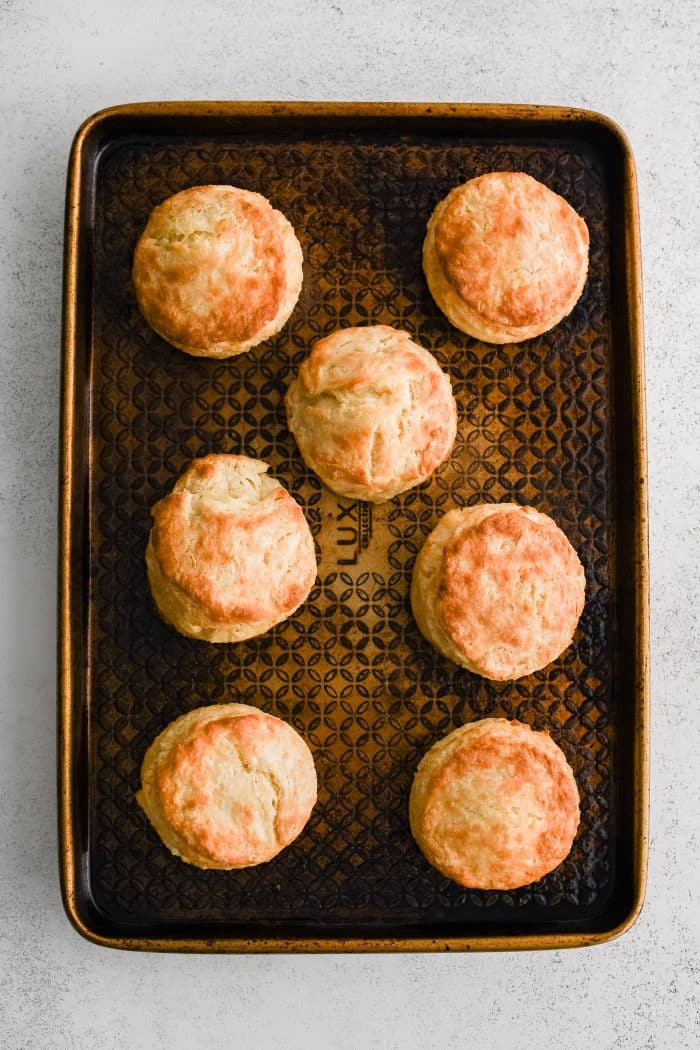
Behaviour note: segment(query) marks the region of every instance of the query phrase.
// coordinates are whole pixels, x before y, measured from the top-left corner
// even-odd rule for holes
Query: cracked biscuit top
[[[289,428],[295,437],[304,460],[334,492],[347,498],[381,502],[422,482],[450,455],[456,435],[457,412],[449,378],[429,352],[412,341],[407,332],[381,325],[342,329],[316,342],[287,393],[286,402]]]
[[[173,854],[200,868],[230,869],[246,867],[270,860],[297,837],[308,820],[316,800],[317,781],[313,760],[307,744],[289,724],[256,708],[234,703],[197,708],[175,720],[159,735],[146,752],[141,773],[142,787],[136,798],[164,843]]]
[[[154,209],[136,247],[133,265],[133,280],[139,307],[148,324],[168,342],[191,355],[224,358],[238,354],[275,335],[283,327],[297,302],[302,282],[302,251],[290,222],[261,195],[231,186],[211,185],[194,187],[171,196]]]
[[[417,558],[412,578],[411,597],[413,611],[422,633],[445,657],[491,680],[509,680],[533,673],[558,657],[571,642],[585,603],[585,574],[577,555],[566,536],[551,518],[529,507],[508,503],[492,503],[448,511],[431,532]]]
[[[278,481],[267,475],[267,464],[244,456],[214,453],[194,460],[169,493],[152,508],[153,523],[145,556],[152,593],[162,617],[184,635],[216,642],[234,642],[263,633],[292,614],[307,597],[317,573],[313,539],[301,508]]]
[[[582,292],[587,277],[589,238],[586,223],[562,197],[523,172],[492,172],[455,188],[439,203],[429,221],[423,256],[424,268],[430,291],[440,308],[457,328],[479,339],[494,343],[507,343],[531,338],[549,330],[571,312]]]

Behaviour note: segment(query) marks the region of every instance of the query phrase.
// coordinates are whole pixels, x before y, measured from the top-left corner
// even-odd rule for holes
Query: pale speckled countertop
[[[698,760],[700,649],[698,626],[700,383],[693,317],[700,304],[698,195],[700,14],[696,3],[521,0],[516,4],[355,0],[190,2],[0,0],[0,101],[3,135],[0,181],[1,249],[0,491],[0,1046],[9,1050],[229,1047],[502,1048],[692,1048],[700,1046],[700,907],[697,872],[700,861],[700,767]],[[55,837],[55,565],[59,325],[65,168],[72,134],[86,114],[125,101],[181,98],[377,99],[555,103],[601,110],[619,122],[631,138],[639,171],[645,285],[652,570],[652,839],[647,902],[640,921],[624,938],[600,948],[558,953],[463,956],[176,957],[108,952],[82,941],[67,924],[59,899]]]

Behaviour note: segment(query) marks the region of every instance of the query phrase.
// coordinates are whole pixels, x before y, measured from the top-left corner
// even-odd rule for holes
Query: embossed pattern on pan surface
[[[614,802],[615,781],[613,653],[615,595],[609,411],[610,328],[608,202],[601,158],[573,143],[545,144],[361,133],[343,140],[312,134],[286,139],[245,131],[225,139],[125,139],[100,158],[96,183],[92,323],[92,479],[90,507],[89,875],[92,895],[101,912],[117,923],[149,923],[154,928],[243,923],[354,924],[380,931],[396,924],[517,927],[592,919],[606,911],[615,865]],[[321,572],[306,605],[269,634],[238,645],[209,645],[179,636],[158,619],[148,593],[144,564],[150,506],[170,489],[190,458],[216,450],[262,457],[303,506],[315,537]],[[423,640],[411,616],[408,597],[412,563],[426,536],[448,507],[496,500],[530,503],[557,520],[586,567],[587,602],[574,644],[546,670],[513,683],[490,683],[445,661]],[[276,339],[228,363],[192,359],[152,334],[138,312],[129,278],[133,247],[153,205],[189,185],[220,181],[264,193],[292,221],[305,253],[304,286],[292,319]],[[451,377],[459,411],[458,439],[451,459],[428,483],[384,505],[372,506],[336,498],[304,466],[285,424],[283,393],[313,340],[341,326],[366,323],[399,325],[433,353]],[[201,704],[236,701],[253,704],[293,723],[312,748],[319,777],[319,800],[305,833],[273,863],[233,873],[196,871],[167,853],[133,799],[146,746],[173,718]],[[436,740],[464,722],[493,715],[516,718],[550,732],[570,760],[581,792],[582,821],[573,852],[562,866],[536,885],[507,893],[466,891],[429,868],[409,834],[407,800],[417,761]],[[498,169],[527,171],[564,196],[585,219],[591,234],[590,274],[582,298],[570,316],[549,333],[522,345],[491,348],[451,328],[427,291],[420,264],[425,224],[437,201],[460,181]]]

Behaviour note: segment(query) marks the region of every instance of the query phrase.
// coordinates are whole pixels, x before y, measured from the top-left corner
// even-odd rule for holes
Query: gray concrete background
[[[695,3],[520,0],[515,4],[354,0],[292,2],[248,0],[194,4],[182,1],[0,0],[0,108],[3,116],[0,173],[0,354],[0,1043],[13,1050],[72,1048],[375,1047],[430,1048],[688,1048],[700,1046],[700,931],[697,870],[700,857],[698,717],[699,409],[697,334],[698,284],[698,68],[700,17]],[[646,301],[652,564],[653,752],[651,865],[646,909],[635,928],[615,943],[592,950],[465,957],[174,957],[110,952],[81,941],[61,912],[56,868],[54,775],[56,463],[61,265],[64,177],[71,137],[83,117],[102,107],[127,100],[249,98],[490,101],[571,104],[603,111],[621,123],[631,138],[639,169]]]

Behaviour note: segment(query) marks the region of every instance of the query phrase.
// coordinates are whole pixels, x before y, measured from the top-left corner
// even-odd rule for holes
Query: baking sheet
[[[197,950],[324,950],[554,947],[604,940],[629,926],[642,903],[646,850],[646,537],[639,265],[633,163],[623,136],[603,118],[569,111],[510,107],[346,106],[170,104],[119,108],[91,119],[76,139],[68,183],[62,492],[60,762],[62,883],[68,914],[84,935],[113,946]],[[304,508],[317,544],[319,577],[306,604],[289,620],[249,643],[217,646],[181,637],[158,620],[149,595],[143,561],[152,504],[170,489],[191,458],[218,450],[261,457]],[[545,670],[512,683],[491,683],[449,663],[424,642],[411,616],[408,595],[412,563],[426,536],[446,509],[495,499],[531,504],[556,518],[577,550],[587,573],[587,602],[573,646]],[[282,396],[311,342],[341,326],[375,323],[402,326],[435,355],[452,379],[459,412],[458,440],[449,463],[424,485],[378,507],[337,498],[305,467],[287,430]],[[226,363],[188,357],[150,331],[137,310],[129,278],[133,248],[153,205],[189,185],[225,182],[263,193],[290,218],[304,250],[304,287],[290,322],[274,340]],[[574,768],[582,799],[582,821],[573,851],[561,867],[534,886],[508,892],[472,892],[447,881],[427,864],[409,834],[407,803],[413,772],[430,744],[464,722],[495,714],[549,730]],[[134,800],[142,757],[150,741],[175,717],[204,703],[249,702],[291,722],[311,745],[319,778],[319,801],[304,834],[268,865],[231,873],[198,871],[167,853]],[[524,170],[563,195],[585,217],[591,235],[590,278],[575,311],[549,334],[519,345],[493,348],[452,328],[430,298],[421,270],[421,245],[429,213],[452,186],[490,170]]]

